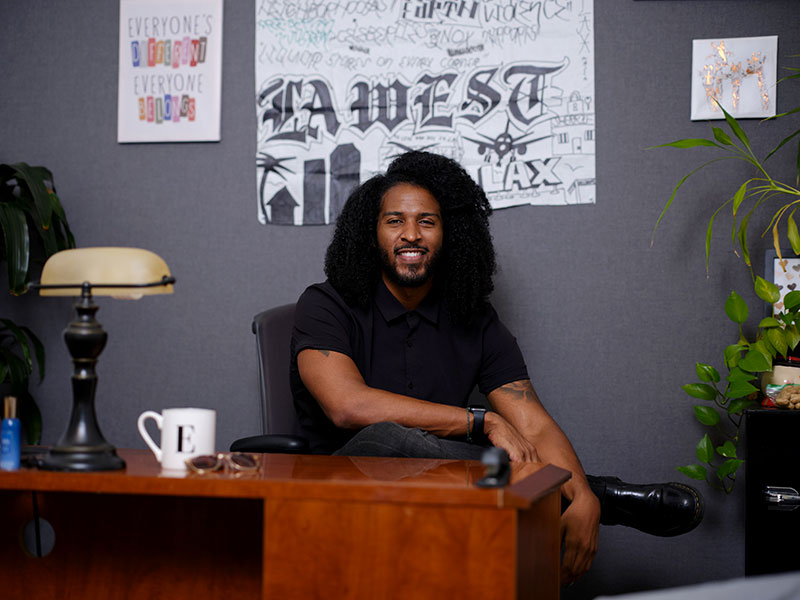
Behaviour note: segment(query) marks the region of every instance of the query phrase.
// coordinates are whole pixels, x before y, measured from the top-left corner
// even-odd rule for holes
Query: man
[[[435,154],[411,151],[394,160],[385,174],[373,177],[353,191],[340,216],[325,261],[326,282],[309,287],[298,301],[293,335],[291,384],[299,419],[314,452],[356,455],[478,459],[487,444],[504,449],[512,461],[539,461],[567,468],[574,476],[562,487],[566,506],[561,519],[563,545],[562,582],[572,582],[588,569],[597,550],[601,503],[604,523],[622,522],[659,535],[674,535],[695,528],[702,516],[702,500],[692,488],[678,484],[624,487],[619,480],[594,478],[591,486],[568,439],[538,400],[516,341],[500,320],[488,300],[495,268],[495,256],[488,224],[491,208],[483,191],[456,162]],[[474,386],[487,396],[493,410],[487,413],[466,406]]]

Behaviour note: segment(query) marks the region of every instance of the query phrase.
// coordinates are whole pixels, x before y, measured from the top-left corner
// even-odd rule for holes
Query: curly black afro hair
[[[408,183],[424,188],[436,198],[442,211],[443,233],[443,246],[434,281],[444,295],[448,313],[451,319],[462,322],[468,321],[482,309],[493,289],[492,278],[496,268],[495,255],[488,220],[492,210],[484,192],[458,163],[441,155],[418,151],[412,151],[398,157],[390,164],[386,173],[372,177],[352,192],[337,220],[336,227],[325,257],[325,272],[330,282],[348,303],[367,308],[372,299],[376,284],[381,275],[381,265],[375,239],[381,201],[387,190],[400,183]]]

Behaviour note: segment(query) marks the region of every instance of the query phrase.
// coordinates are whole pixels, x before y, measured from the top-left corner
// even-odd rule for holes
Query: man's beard
[[[391,262],[389,254],[385,249],[381,248],[379,251],[382,270],[391,281],[396,284],[405,287],[420,287],[429,281],[437,268],[440,256],[440,249],[431,254],[429,260],[417,265],[412,265],[403,273],[399,272],[396,265]],[[401,249],[407,249],[412,246],[406,246]]]

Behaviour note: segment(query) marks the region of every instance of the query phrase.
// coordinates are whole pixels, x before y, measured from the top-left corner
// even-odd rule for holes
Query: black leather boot
[[[675,482],[654,484],[629,484],[615,477],[605,477],[587,476],[591,488],[601,503],[601,524],[629,526],[652,535],[667,537],[679,535],[691,531],[701,522],[704,512],[704,502],[699,492],[690,486]]]

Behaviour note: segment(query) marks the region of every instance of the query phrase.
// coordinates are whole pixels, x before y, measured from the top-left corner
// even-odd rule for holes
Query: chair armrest
[[[271,434],[269,435],[259,435],[239,439],[233,442],[230,447],[230,451],[239,452],[274,453],[299,454],[309,453],[309,445],[307,440],[303,437],[292,435],[285,435]]]

